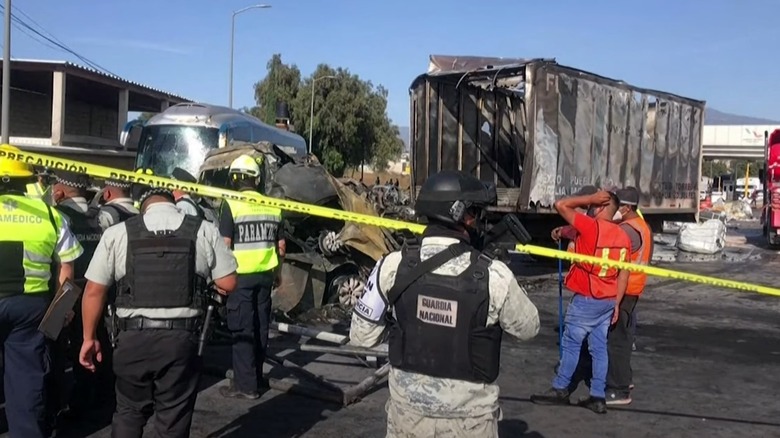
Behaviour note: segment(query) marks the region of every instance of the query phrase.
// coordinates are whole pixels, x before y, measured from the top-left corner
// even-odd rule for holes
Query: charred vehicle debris
[[[125,128],[121,140],[128,149],[137,150],[135,168],[151,169],[154,174],[164,176],[189,175],[203,184],[227,188],[227,171],[232,160],[245,153],[261,161],[264,170],[262,184],[267,195],[310,204],[369,214],[411,219],[413,213],[409,208],[410,197],[393,184],[367,186],[358,181],[331,176],[314,156],[307,154],[305,140],[291,130],[286,105],[279,105],[276,126],[269,125],[240,111],[214,105],[185,103],[173,106],[149,119],[146,123],[131,122]],[[327,306],[349,311],[362,293],[365,279],[381,256],[400,247],[399,236],[389,230],[330,219],[285,212],[287,251],[281,269],[281,281],[273,294],[273,309],[292,318],[311,310]],[[219,202],[203,197],[201,204],[216,210]]]

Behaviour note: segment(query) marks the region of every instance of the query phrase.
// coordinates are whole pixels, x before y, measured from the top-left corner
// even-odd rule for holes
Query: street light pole
[[[309,133],[308,154],[312,153],[313,128],[314,112],[314,107],[315,85],[316,81],[323,79],[334,79],[337,77],[332,75],[328,75],[312,79],[311,102],[310,103],[310,120]]]
[[[4,144],[10,143],[10,132],[9,128],[10,114],[10,91],[11,69],[11,0],[5,0],[4,29],[2,81],[2,93],[0,107],[0,111],[1,115],[0,120],[0,141]]]
[[[264,9],[271,8],[271,5],[261,4],[253,5],[237,10],[232,13],[231,32],[230,59],[230,67],[229,90],[229,107],[233,109],[233,90],[234,52],[235,30],[235,19],[237,15],[252,9]],[[10,2],[10,0],[5,1]]]

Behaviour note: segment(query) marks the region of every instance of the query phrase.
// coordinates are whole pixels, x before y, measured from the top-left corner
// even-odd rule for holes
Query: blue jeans
[[[564,322],[564,332],[562,342],[563,353],[558,371],[552,385],[554,388],[564,390],[568,388],[577,366],[583,341],[587,338],[589,351],[592,359],[592,378],[590,388],[590,395],[594,397],[605,398],[606,380],[609,363],[608,359],[607,340],[608,331],[615,306],[615,299],[597,299],[575,294],[567,309]]]

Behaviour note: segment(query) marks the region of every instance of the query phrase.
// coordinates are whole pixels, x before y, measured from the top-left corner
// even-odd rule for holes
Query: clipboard
[[[48,308],[38,328],[46,337],[52,340],[56,340],[59,336],[65,324],[67,313],[72,310],[84,291],[71,280],[66,280],[60,288]]]

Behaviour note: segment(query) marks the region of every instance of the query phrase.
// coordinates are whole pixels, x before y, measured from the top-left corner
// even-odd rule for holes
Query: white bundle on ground
[[[681,228],[677,240],[676,246],[682,251],[703,254],[714,254],[723,250],[725,246],[726,226],[721,220],[716,219],[712,219],[701,223],[692,223],[684,224]]]

